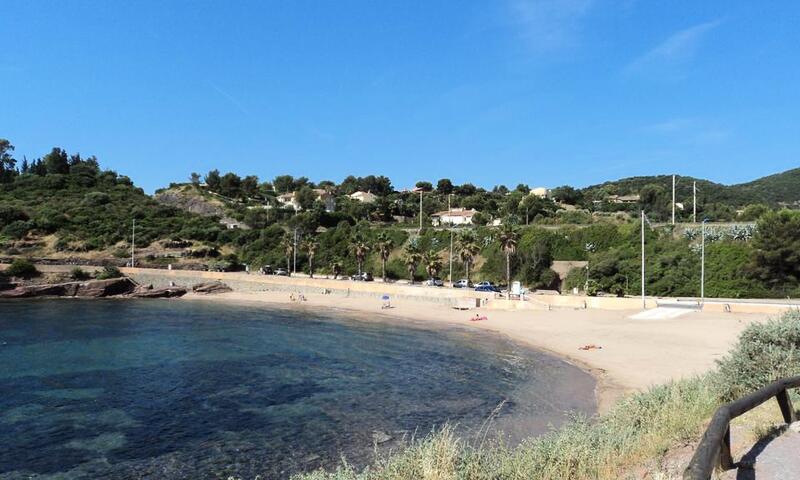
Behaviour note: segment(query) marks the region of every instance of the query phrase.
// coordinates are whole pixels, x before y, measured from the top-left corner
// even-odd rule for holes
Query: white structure
[[[541,198],[546,198],[549,196],[550,192],[549,188],[543,187],[537,187],[532,189],[531,189],[529,193],[530,195],[534,195]]]
[[[432,225],[436,226],[445,225],[465,225],[472,224],[473,216],[478,213],[475,209],[454,208],[436,213],[431,216]]]
[[[334,212],[336,204],[334,195],[328,191],[323,189],[314,189],[316,196],[316,200],[323,203],[326,212]],[[282,206],[290,208],[296,211],[298,211],[302,209],[296,197],[297,192],[288,193],[282,194],[276,197],[278,201]]]
[[[364,203],[373,203],[377,199],[377,195],[373,194],[370,192],[356,191],[348,196],[352,199]]]

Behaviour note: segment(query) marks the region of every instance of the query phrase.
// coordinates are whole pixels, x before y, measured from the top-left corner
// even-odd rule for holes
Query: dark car
[[[492,292],[499,293],[500,289],[494,285],[490,284],[483,284],[476,287],[474,291],[481,292]]]
[[[360,274],[356,274],[352,276],[351,275],[351,280],[356,281],[365,281],[369,282],[374,280],[373,276],[369,273],[368,272],[364,272]]]
[[[260,273],[266,275],[270,275],[274,273],[274,271],[271,265],[265,265],[260,268]]]

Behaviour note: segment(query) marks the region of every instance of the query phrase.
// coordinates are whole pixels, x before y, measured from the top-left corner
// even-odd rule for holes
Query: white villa
[[[313,189],[317,196],[316,199],[324,204],[325,212],[334,212],[336,204],[334,195],[328,191],[323,189]],[[278,201],[282,206],[291,208],[297,211],[302,209],[296,198],[296,192],[292,192],[283,194],[276,197]]]
[[[431,217],[432,224],[435,226],[446,225],[471,225],[473,216],[478,212],[474,209],[455,208],[435,213]]]
[[[348,196],[352,199],[364,203],[373,203],[377,199],[377,195],[373,194],[370,192],[356,191]]]
[[[550,189],[549,189],[545,187],[537,187],[535,188],[534,188],[529,191],[529,195],[534,195],[541,198],[547,198],[550,194]]]

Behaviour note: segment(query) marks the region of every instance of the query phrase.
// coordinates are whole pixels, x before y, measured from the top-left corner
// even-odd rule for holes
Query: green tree
[[[770,211],[769,205],[761,204],[752,204],[745,207],[744,209],[738,217],[740,220],[747,221],[754,221],[758,220],[761,216]]]
[[[50,152],[42,158],[47,174],[68,174],[70,165],[67,153],[62,149],[55,147]]]
[[[511,256],[515,253],[519,236],[517,229],[512,225],[508,224],[504,224],[501,228],[498,238],[503,252],[504,252],[506,259],[506,280],[507,288],[510,289],[511,283]]]
[[[754,249],[754,260],[751,271],[752,275],[770,288],[777,290],[784,290],[788,287],[797,287],[800,279],[800,211],[782,210],[777,212],[769,212],[763,215],[757,223],[757,231],[752,242]]]
[[[311,210],[313,207],[317,197],[317,194],[308,186],[304,186],[295,192],[295,199],[300,206],[304,210]]]
[[[429,278],[432,279],[438,275],[442,268],[442,262],[438,254],[434,251],[431,250],[426,252],[423,256],[422,261],[425,266],[426,273],[427,273]]]
[[[294,191],[295,187],[295,182],[294,178],[290,175],[282,175],[274,177],[276,178],[273,181],[273,186],[276,192],[280,194],[284,193],[288,193]]]
[[[319,247],[319,243],[311,236],[304,241],[303,245],[303,249],[305,250],[308,260],[308,268],[310,277],[313,278],[314,272],[314,266],[313,261],[317,251]]]
[[[415,241],[406,245],[403,261],[409,275],[410,284],[413,284],[416,271],[422,259],[422,253],[419,246]]]
[[[394,247],[394,243],[392,239],[387,236],[385,232],[381,232],[378,236],[375,246],[379,253],[381,260],[381,264],[382,278],[385,283],[387,279],[386,274],[386,263],[392,250]]]
[[[358,267],[358,275],[360,276],[362,273],[363,264],[369,252],[370,248],[368,244],[364,240],[357,236],[353,238],[351,245],[351,250],[353,254],[356,259]]]
[[[468,230],[464,232],[460,235],[458,243],[459,253],[459,257],[464,264],[465,268],[465,274],[468,284],[471,283],[470,270],[476,255],[480,252],[480,248],[477,243],[474,233]]]
[[[426,192],[429,192],[433,190],[433,186],[432,186],[431,182],[425,181],[419,181],[415,184],[416,188]]]
[[[201,175],[195,172],[192,172],[189,177],[191,184],[195,186],[199,186],[201,179]]]
[[[209,190],[216,192],[219,190],[220,186],[221,177],[220,176],[219,170],[215,169],[208,172],[205,177],[205,182]]]
[[[452,183],[450,179],[444,178],[438,181],[437,184],[436,191],[441,194],[448,194],[452,193],[454,188]]]
[[[283,237],[281,241],[281,247],[284,254],[286,258],[287,266],[287,273],[291,273],[291,259],[294,252],[294,237],[290,232],[286,232]]]
[[[15,147],[11,144],[9,140],[0,137],[0,183],[6,183],[12,180],[16,173],[15,169],[16,161],[11,154]]]

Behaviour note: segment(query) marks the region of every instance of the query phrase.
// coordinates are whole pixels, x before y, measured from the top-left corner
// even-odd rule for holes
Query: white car
[[[456,282],[453,285],[454,288],[468,288],[472,286],[470,282],[466,279],[461,279]]]

